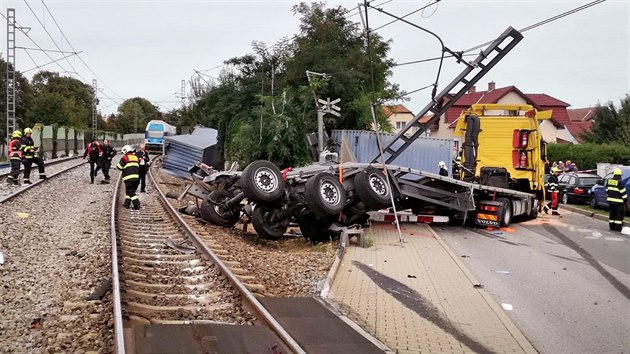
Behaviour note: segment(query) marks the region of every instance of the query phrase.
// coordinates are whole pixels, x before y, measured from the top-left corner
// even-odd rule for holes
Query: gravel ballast
[[[106,287],[111,277],[110,248],[110,211],[112,192],[117,174],[112,171],[112,184],[99,184],[102,174],[97,180],[97,184],[89,184],[89,165],[83,165],[33,188],[17,198],[2,204],[0,239],[0,250],[5,258],[0,268],[0,353],[99,353],[112,352],[111,291],[106,291],[103,299],[86,300],[96,289]],[[60,167],[67,163],[51,166],[47,172]]]

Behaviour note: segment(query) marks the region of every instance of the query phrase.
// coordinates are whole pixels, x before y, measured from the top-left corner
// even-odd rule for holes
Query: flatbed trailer
[[[395,206],[398,210],[431,207],[450,214],[456,219],[464,220],[474,217],[476,224],[488,226],[508,226],[514,216],[536,217],[538,213],[537,196],[531,193],[481,184],[475,181],[462,181],[428,172],[395,165],[396,158],[432,125],[516,45],[522,38],[521,33],[510,27],[469,63],[458,58],[465,66],[463,71],[381,149],[382,153],[374,157],[372,163],[335,163],[334,159],[324,158],[322,162],[299,168],[280,170],[272,162],[261,160],[252,162],[241,173],[235,165],[228,171],[215,171],[203,164],[198,164],[190,170],[193,182],[186,192],[202,200],[200,216],[207,221],[224,226],[233,226],[242,216],[249,220],[262,238],[282,237],[290,224],[297,223],[305,237],[312,242],[326,240],[332,231],[341,227],[362,224],[369,218],[367,212]],[[432,112],[433,116],[427,123],[421,123],[419,118]]]

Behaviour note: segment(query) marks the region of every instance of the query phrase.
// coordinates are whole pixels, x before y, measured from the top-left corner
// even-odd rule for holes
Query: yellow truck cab
[[[474,182],[484,185],[515,190],[536,195],[536,199],[540,202],[544,200],[544,171],[546,157],[545,146],[540,129],[540,123],[544,120],[551,118],[552,111],[536,111],[532,105],[494,104],[473,104],[471,108],[462,112],[458,119],[455,131],[456,136],[462,137],[461,166],[460,180]]]

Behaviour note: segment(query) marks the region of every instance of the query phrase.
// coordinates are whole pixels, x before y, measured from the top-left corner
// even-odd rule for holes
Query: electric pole
[[[186,88],[185,84],[185,80],[181,80],[181,103],[183,107],[185,100],[185,88]]]
[[[92,138],[95,139],[97,138],[97,106],[99,103],[97,96],[97,80],[93,78],[92,83],[93,87],[93,101],[92,122]]]
[[[15,21],[15,8],[7,8],[7,65],[6,74],[7,72],[6,81],[6,121],[7,119],[6,130],[7,142],[10,141],[12,132],[16,129],[16,115],[15,117],[16,109],[15,104],[16,100],[15,95],[15,85],[16,87],[15,78],[15,32],[16,28]]]

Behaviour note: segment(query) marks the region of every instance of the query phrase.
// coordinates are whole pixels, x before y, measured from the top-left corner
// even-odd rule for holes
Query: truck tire
[[[240,178],[240,185],[248,200],[258,203],[273,202],[281,198],[284,194],[284,182],[280,170],[271,162],[263,160],[251,162],[243,171]]]
[[[224,190],[213,191],[202,203],[201,206],[200,217],[204,220],[220,226],[231,227],[235,225],[240,218],[240,210],[236,207],[226,211],[222,212],[220,208],[219,204],[234,197],[230,193]]]
[[[330,220],[317,218],[315,215],[309,214],[302,216],[297,220],[300,226],[300,230],[305,239],[310,243],[315,244],[322,242],[328,241],[331,235],[329,230],[328,230],[333,221]]]
[[[346,196],[344,188],[334,175],[322,172],[308,179],[305,186],[305,198],[310,210],[317,216],[324,217],[338,214],[345,208]]]
[[[528,218],[531,220],[537,219],[539,212],[540,205],[540,201],[538,199],[534,199],[534,201],[531,209],[529,215],[528,213]]]
[[[512,220],[513,215],[511,202],[508,198],[500,197],[495,200],[503,204],[499,207],[499,213],[498,213],[500,225],[502,227],[508,227]]]
[[[383,172],[373,167],[369,167],[356,174],[354,178],[354,188],[360,200],[369,208],[373,210],[379,210],[387,207],[391,205],[390,193],[391,193],[386,177]]]
[[[266,239],[276,239],[283,236],[287,229],[287,226],[280,223],[271,221],[271,217],[273,212],[272,208],[260,205],[257,205],[254,209],[252,214],[251,221],[254,228],[257,233],[261,238]]]

